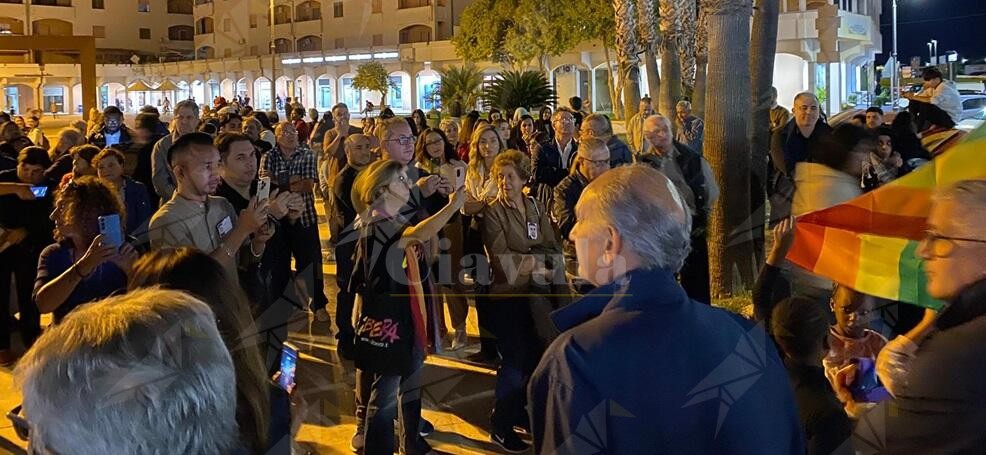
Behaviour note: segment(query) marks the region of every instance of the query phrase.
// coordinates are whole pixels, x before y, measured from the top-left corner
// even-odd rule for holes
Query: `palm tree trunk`
[[[753,276],[754,261],[749,231],[741,228],[750,217],[750,149],[747,141],[750,82],[748,72],[735,70],[748,65],[751,4],[746,0],[704,0],[702,5],[708,8],[709,60],[707,79],[707,91],[716,95],[707,99],[705,136],[703,149],[721,189],[720,196],[711,213],[708,232],[711,288],[713,298],[733,295],[743,283],[734,282],[734,278],[744,279]]]
[[[664,116],[673,121],[676,103],[681,97],[681,69],[676,44],[665,40],[661,54],[661,66],[660,71],[664,78],[663,82],[660,86],[659,96],[660,100],[657,110]]]
[[[617,60],[621,78],[624,82],[623,98],[625,115],[627,119],[632,118],[637,112],[640,99],[639,76],[639,56],[640,52],[637,31],[637,0],[612,0],[615,12],[616,30],[616,42]]]
[[[609,91],[612,109],[615,119],[627,119],[623,115],[622,107],[618,101],[617,92],[614,82],[610,52],[608,44],[603,39],[603,48],[606,61],[607,86]]]
[[[696,57],[696,63],[695,78],[692,101],[693,114],[700,118],[705,118],[705,103],[707,87],[707,58]]]
[[[652,99],[658,96],[660,92],[661,81],[660,80],[660,73],[658,68],[657,57],[655,53],[651,51],[647,51],[645,54],[645,68],[648,84],[648,94]]]
[[[751,161],[751,205],[752,215],[751,224],[754,253],[758,267],[765,261],[766,192],[768,169],[768,155],[770,143],[770,123],[771,93],[778,26],[779,0],[757,0],[753,20],[749,69],[751,76],[752,100],[753,108],[750,127]]]

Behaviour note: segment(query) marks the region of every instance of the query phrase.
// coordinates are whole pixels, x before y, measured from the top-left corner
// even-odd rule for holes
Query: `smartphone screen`
[[[100,234],[104,235],[108,242],[112,245],[118,248],[123,244],[123,232],[119,215],[117,214],[112,214],[98,217],[98,221]]]
[[[36,198],[41,198],[45,197],[48,189],[48,187],[44,186],[32,186],[31,189],[32,192]]]
[[[284,343],[282,349],[279,374],[277,378],[278,384],[282,389],[290,393],[295,386],[295,374],[297,365],[298,353],[298,349],[289,343]]]
[[[465,168],[456,166],[455,169],[455,189],[461,188],[464,184],[465,176]]]
[[[268,199],[270,194],[271,181],[269,176],[265,177],[261,177],[258,181],[256,197],[258,202]]]

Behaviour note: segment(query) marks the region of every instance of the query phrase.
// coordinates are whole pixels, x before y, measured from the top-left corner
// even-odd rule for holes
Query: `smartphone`
[[[295,376],[297,366],[298,354],[298,348],[291,343],[285,342],[282,347],[282,351],[280,361],[280,369],[277,375],[277,382],[280,387],[290,394],[296,385]]]
[[[48,186],[31,186],[31,190],[35,197],[38,198],[42,198],[46,196],[48,190]]]
[[[440,176],[445,179],[450,183],[448,184],[454,184],[455,180],[455,167],[449,164],[445,164],[440,167]]]
[[[465,168],[457,166],[453,169],[455,169],[455,188],[456,190],[464,186],[465,176]]]
[[[278,189],[281,191],[288,191],[290,188],[290,173],[286,172],[281,172],[276,175]]]
[[[259,179],[257,187],[257,191],[256,196],[258,202],[260,202],[268,199],[270,195],[271,180],[269,176],[266,176]]]
[[[112,214],[98,217],[99,231],[107,240],[112,246],[119,248],[123,243],[123,233],[120,218],[118,214]]]
[[[858,402],[880,402],[890,398],[889,392],[885,388],[880,382],[876,373],[875,360],[870,358],[855,358],[851,361],[857,365],[857,370],[855,379],[849,388],[854,400]]]

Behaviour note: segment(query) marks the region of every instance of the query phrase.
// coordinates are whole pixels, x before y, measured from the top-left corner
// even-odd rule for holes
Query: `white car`
[[[981,109],[978,113],[969,118],[962,120],[956,127],[957,129],[965,131],[970,132],[976,129],[982,125],[986,122],[986,110]]]
[[[983,112],[986,108],[986,95],[980,94],[975,95],[961,95],[962,105],[962,111],[960,119],[963,120],[969,119],[975,117]]]

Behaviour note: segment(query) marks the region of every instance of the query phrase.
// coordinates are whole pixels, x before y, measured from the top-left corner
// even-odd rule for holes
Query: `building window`
[[[232,50],[229,48],[225,48],[224,51],[223,56],[226,58],[228,58],[232,56]]]
[[[65,112],[64,105],[64,93],[65,91],[63,87],[44,87],[42,92],[43,98],[43,110],[46,112]]]
[[[275,41],[275,53],[285,53],[292,52],[292,43],[290,40],[282,38],[277,38]]]
[[[307,1],[298,5],[296,9],[295,20],[299,22],[304,21],[317,20],[321,18],[320,3],[316,1]]]
[[[322,49],[322,41],[320,37],[316,36],[308,36],[300,38],[297,42],[297,51],[318,51]]]
[[[274,24],[283,24],[291,22],[291,10],[290,6],[286,5],[277,5],[274,10]]]
[[[138,6],[137,8],[138,12],[150,12],[150,0],[138,0]]]
[[[425,6],[430,6],[430,0],[398,0],[398,7],[399,9],[420,7]]]
[[[96,38],[105,38],[105,26],[92,26],[92,35]]]
[[[345,38],[336,38],[334,41],[334,47],[337,49],[341,49],[345,48],[344,39]]]
[[[376,34],[372,36],[372,45],[375,46],[379,46],[383,45],[383,35],[381,34]]]
[[[382,0],[372,0],[372,13],[382,13]]]
[[[104,0],[92,0],[91,4],[93,9],[103,9],[105,8],[104,4]]]
[[[258,26],[258,16],[252,13],[249,17],[249,23],[250,28],[257,28]]]
[[[199,19],[196,23],[196,34],[208,34],[214,32],[214,23],[212,17],[204,17]]]
[[[230,32],[231,30],[231,26],[232,22],[230,18],[225,18],[223,21],[223,31],[226,32]]]
[[[192,14],[193,11],[192,0],[167,0],[167,9],[168,13],[173,14]]]
[[[255,56],[258,55],[258,46],[254,45],[250,46],[250,54],[251,56]]]
[[[169,27],[168,32],[169,40],[174,41],[193,41],[194,30],[192,26],[184,25],[178,25]]]
[[[35,5],[54,6],[72,7],[71,0],[32,0],[31,4]],[[15,3],[20,3],[19,1]]]
[[[143,40],[147,40],[151,39],[151,30],[148,28],[139,28],[139,38]]]
[[[403,44],[421,42],[427,42],[431,41],[431,30],[429,27],[422,25],[414,25],[400,30],[399,35],[399,43]]]
[[[339,1],[337,1],[333,3],[333,14],[335,18],[342,18],[343,16],[343,2]]]

